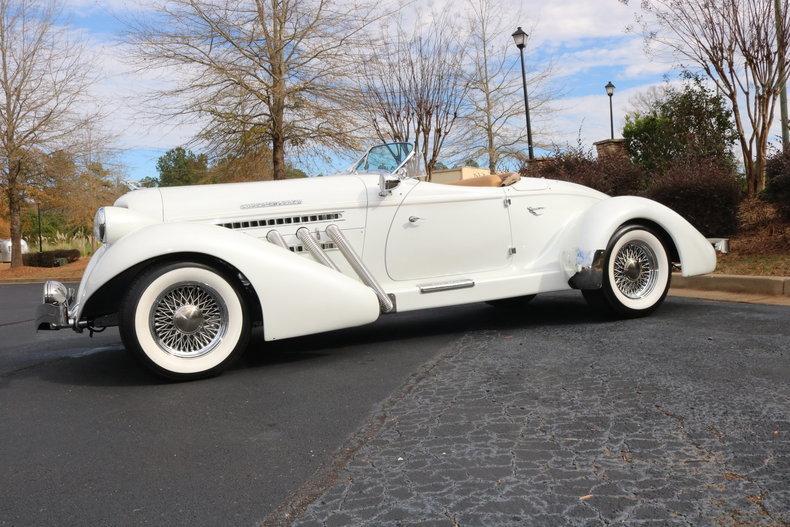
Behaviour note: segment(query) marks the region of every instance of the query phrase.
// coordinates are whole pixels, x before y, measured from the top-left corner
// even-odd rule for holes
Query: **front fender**
[[[366,324],[377,319],[380,312],[378,301],[373,291],[360,282],[334,270],[256,238],[217,226],[193,223],[169,223],[145,227],[125,236],[111,245],[104,246],[97,251],[91,260],[82,279],[71,316],[78,320],[85,304],[100,288],[118,275],[136,265],[156,257],[179,253],[200,253],[225,261],[240,271],[252,285],[260,301],[264,320],[264,335],[266,340],[275,340]]]
[[[627,223],[647,220],[661,227],[671,239],[677,250],[683,276],[692,276],[714,272],[716,265],[715,251],[706,238],[686,220],[674,211],[659,203],[645,198],[629,196],[623,196],[602,200],[585,211],[577,218],[568,235],[562,259],[564,269],[573,286],[579,287],[572,282],[589,285],[589,281],[585,282],[590,275],[601,272],[602,261],[605,257],[604,253],[612,236],[619,227]]]

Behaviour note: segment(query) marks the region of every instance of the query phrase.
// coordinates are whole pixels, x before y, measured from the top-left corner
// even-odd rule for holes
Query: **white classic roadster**
[[[190,379],[217,374],[244,351],[252,326],[261,324],[267,342],[370,323],[386,313],[478,302],[517,306],[544,292],[578,288],[592,305],[623,317],[642,317],[657,308],[667,295],[673,263],[687,276],[713,272],[717,261],[711,244],[681,216],[661,204],[639,197],[611,197],[579,185],[546,179],[488,176],[445,185],[417,179],[412,145],[394,142],[373,147],[344,175],[283,181],[135,190],[119,198],[113,206],[99,209],[95,218],[95,234],[103,243],[92,258],[76,293],[57,282],[46,282],[36,324],[38,329],[98,330],[118,324],[125,347],[160,375],[173,379]]]

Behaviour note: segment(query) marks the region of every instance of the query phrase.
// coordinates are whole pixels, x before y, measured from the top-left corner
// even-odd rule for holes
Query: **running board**
[[[470,288],[475,286],[475,282],[470,279],[463,279],[459,280],[421,285],[417,285],[421,294],[433,293],[461,289]]]

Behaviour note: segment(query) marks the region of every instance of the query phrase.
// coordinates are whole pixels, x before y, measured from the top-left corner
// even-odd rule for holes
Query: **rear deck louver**
[[[339,212],[325,213],[283,217],[267,218],[258,219],[233,222],[219,223],[216,225],[231,229],[242,229],[294,224],[306,224],[340,220],[343,215]]]

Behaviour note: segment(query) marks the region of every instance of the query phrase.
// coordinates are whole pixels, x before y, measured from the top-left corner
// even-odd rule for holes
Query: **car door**
[[[511,238],[510,223],[503,189],[499,187],[468,187],[419,182],[405,197],[394,215],[387,238],[385,262],[388,275],[392,280],[416,280],[469,274],[497,270],[507,266],[510,259]]]

